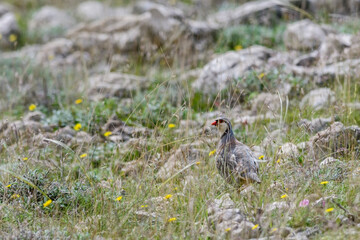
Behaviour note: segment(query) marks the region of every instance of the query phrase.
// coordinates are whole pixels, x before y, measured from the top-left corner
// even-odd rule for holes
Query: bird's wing
[[[256,160],[250,148],[245,145],[241,144],[242,145],[239,144],[234,148],[233,153],[233,157],[235,161],[235,158],[237,163],[236,168],[236,170],[239,175],[243,178],[249,178],[254,181],[259,182],[261,182],[258,176],[257,175],[258,170],[258,166],[255,160]]]

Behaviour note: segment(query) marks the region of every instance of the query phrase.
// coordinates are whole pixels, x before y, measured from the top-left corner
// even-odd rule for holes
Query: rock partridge
[[[255,182],[260,183],[261,181],[258,175],[258,164],[254,155],[250,148],[244,144],[240,142],[235,138],[230,120],[224,117],[220,117],[215,120],[211,125],[217,126],[219,130],[223,133],[217,147],[216,165],[218,170],[220,174],[227,182],[236,186],[240,186],[246,183]]]

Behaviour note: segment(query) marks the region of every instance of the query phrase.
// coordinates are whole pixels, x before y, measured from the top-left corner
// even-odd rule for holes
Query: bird
[[[262,183],[258,175],[259,167],[255,157],[253,153],[250,148],[246,145],[237,140],[233,132],[231,123],[229,119],[225,117],[220,117],[214,120],[211,125],[216,126],[222,133],[221,137],[216,150],[216,166],[221,176],[230,184],[240,187],[245,184],[254,183]]]

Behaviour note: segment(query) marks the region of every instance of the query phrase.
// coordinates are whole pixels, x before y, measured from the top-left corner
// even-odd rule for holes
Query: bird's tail
[[[250,173],[248,176],[250,179],[258,183],[261,183],[261,181],[257,175],[256,173]]]

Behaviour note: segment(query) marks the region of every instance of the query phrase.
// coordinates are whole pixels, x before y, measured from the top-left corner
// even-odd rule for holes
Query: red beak
[[[217,126],[218,122],[217,124],[217,121],[214,121],[211,125]]]

